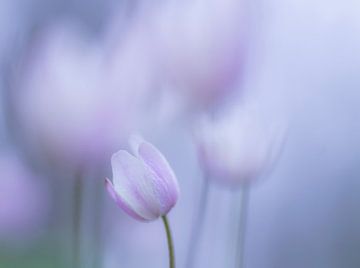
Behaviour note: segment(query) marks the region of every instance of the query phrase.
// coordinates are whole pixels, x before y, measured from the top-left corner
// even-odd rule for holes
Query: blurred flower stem
[[[203,181],[203,185],[202,185],[200,197],[198,210],[194,220],[191,232],[190,241],[188,248],[187,258],[186,265],[187,268],[193,268],[194,266],[195,259],[198,246],[201,236],[204,224],[206,208],[207,206],[208,195],[209,189],[209,180],[205,178]]]
[[[94,211],[94,240],[93,251],[94,263],[93,267],[96,268],[101,268],[102,266],[103,254],[102,247],[103,239],[102,241],[103,219],[104,199],[104,192],[103,187],[95,187],[94,200],[95,201],[94,206],[95,210]],[[96,186],[98,186],[99,185],[97,183]],[[101,185],[103,184],[101,181]]]
[[[250,187],[247,185],[245,185],[241,187],[241,196],[240,213],[240,217],[238,223],[237,239],[235,259],[235,267],[238,268],[244,268],[245,266],[245,261],[244,263],[245,257],[245,247],[246,233],[247,225],[248,211],[249,201]]]
[[[169,268],[175,268],[175,255],[173,241],[169,224],[167,217],[168,216],[162,216],[162,218],[164,225],[166,233],[168,245],[169,255]]]
[[[82,206],[83,184],[83,180],[80,172],[75,177],[74,182],[73,211],[73,268],[80,268],[81,266],[81,214]]]

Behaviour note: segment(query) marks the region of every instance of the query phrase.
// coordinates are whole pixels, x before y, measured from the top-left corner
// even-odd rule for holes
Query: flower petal
[[[142,136],[138,134],[132,134],[129,139],[129,143],[131,151],[136,157],[138,157],[138,153],[140,144],[144,142],[144,140]]]
[[[179,194],[179,186],[175,175],[172,169],[167,161],[160,151],[151,144],[147,142],[143,141],[139,146],[138,153],[139,157],[157,176],[156,189],[160,199],[162,206],[162,214],[166,214],[175,204],[178,198]]]
[[[128,205],[122,198],[122,197],[117,194],[111,181],[107,178],[105,180],[105,186],[108,192],[112,198],[121,209],[122,209],[129,215],[137,220],[144,221],[149,221],[141,216]]]
[[[114,188],[117,194],[138,214],[145,219],[152,220],[161,216],[160,207],[160,202],[155,191],[154,176],[144,165],[141,161],[122,149],[121,151],[113,155],[112,160],[113,176]]]

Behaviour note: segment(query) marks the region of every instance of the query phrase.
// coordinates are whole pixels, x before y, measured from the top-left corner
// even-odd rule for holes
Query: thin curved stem
[[[189,243],[188,249],[186,265],[187,268],[193,268],[194,266],[196,254],[198,246],[201,236],[204,224],[206,207],[207,207],[208,194],[209,190],[209,183],[208,179],[204,178],[200,196],[200,198],[199,205],[196,217],[194,222],[192,228],[190,239],[190,245]]]
[[[244,263],[245,249],[245,241],[246,237],[247,219],[248,215],[249,197],[249,193],[250,191],[249,186],[244,186],[242,187],[241,196],[240,217],[239,221],[237,239],[236,252],[235,267],[238,268],[244,268],[245,262]]]
[[[166,232],[167,240],[168,244],[169,256],[169,267],[171,268],[175,268],[175,255],[173,241],[169,224],[168,220],[166,216],[162,216],[162,218]]]

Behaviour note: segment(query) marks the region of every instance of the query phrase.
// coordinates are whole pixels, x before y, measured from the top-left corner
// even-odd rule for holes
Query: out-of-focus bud
[[[239,186],[251,183],[271,168],[278,156],[283,144],[284,138],[285,130],[282,124],[272,124],[264,120],[257,111],[245,108],[237,108],[220,116],[220,118],[211,118],[206,117],[202,118],[196,127],[194,133],[199,159],[201,166],[208,177],[220,183],[232,186]]]
[[[47,212],[49,212],[49,197],[45,187],[37,179],[20,161],[19,159],[12,155],[0,155],[0,168],[1,172],[0,185],[0,239],[16,242],[16,240],[20,240],[23,242],[26,237],[31,238],[36,232],[34,231],[39,231],[43,225]]]
[[[159,9],[155,14],[154,32],[153,39],[159,52],[163,76],[169,82],[168,86],[178,89],[182,97],[197,107],[206,107],[220,101],[231,91],[235,89],[234,85],[238,80],[243,66],[246,42],[247,19],[245,19],[247,12],[244,0],[197,0],[195,1],[170,1]]]
[[[113,155],[112,159],[113,177],[113,183],[108,179],[106,179],[106,186],[109,193],[116,203],[128,214],[137,220],[146,221],[151,221],[167,214],[176,203],[179,195],[179,186],[175,174],[164,156],[151,144],[142,140],[137,140],[132,143],[134,156],[126,151],[122,150]]]
[[[136,67],[131,68],[130,72],[123,73],[127,64],[131,62],[131,58],[124,58],[129,55],[124,52],[124,56],[117,61],[121,62],[116,67],[110,61],[112,55],[105,54],[101,45],[93,40],[83,38],[84,34],[81,30],[76,31],[73,25],[65,25],[50,28],[35,45],[33,52],[25,64],[25,69],[21,74],[20,84],[14,98],[20,125],[26,133],[22,138],[30,150],[60,166],[73,169],[102,166],[114,150],[122,144],[136,123],[136,110],[138,106],[137,98],[139,97],[135,88],[136,84],[128,82],[136,80],[132,75]],[[122,68],[117,67],[121,64]]]

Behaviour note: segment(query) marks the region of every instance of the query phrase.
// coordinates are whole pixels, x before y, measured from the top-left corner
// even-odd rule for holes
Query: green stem
[[[237,250],[235,262],[235,268],[244,268],[245,262],[244,263],[245,249],[246,228],[247,226],[248,209],[249,203],[249,193],[250,191],[249,186],[246,185],[242,187],[241,197],[240,216],[238,230],[238,237],[236,249]]]
[[[169,224],[168,220],[166,216],[162,216],[162,218],[166,232],[167,240],[168,244],[169,256],[169,268],[175,268],[175,258],[173,241]]]
[[[74,183],[74,193],[73,200],[74,204],[73,213],[73,262],[73,268],[80,268],[81,266],[81,249],[80,251],[81,245],[81,222],[82,194],[83,182],[81,176],[76,176]]]
[[[203,185],[201,191],[200,199],[199,202],[199,206],[195,220],[192,228],[190,240],[190,244],[188,248],[187,259],[187,263],[186,268],[190,268],[194,267],[194,263],[196,255],[197,248],[198,246],[203,228],[205,217],[205,213],[207,205],[208,194],[209,190],[209,181],[206,177],[203,181]]]

